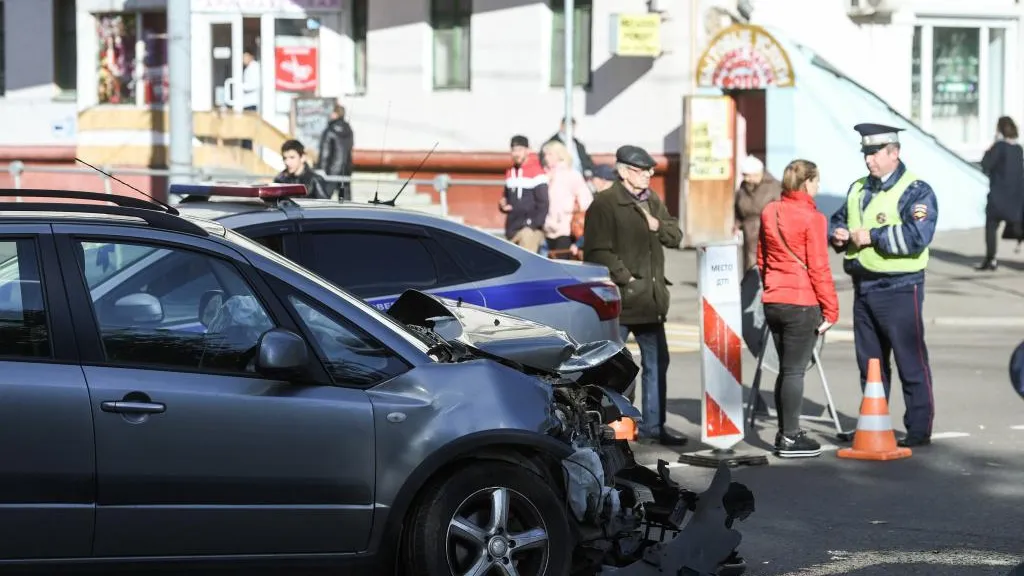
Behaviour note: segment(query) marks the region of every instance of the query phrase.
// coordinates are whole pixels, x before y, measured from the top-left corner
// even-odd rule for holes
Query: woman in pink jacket
[[[542,147],[543,154],[547,161],[549,204],[548,214],[543,228],[547,241],[548,250],[560,258],[567,259],[575,255],[578,250],[571,232],[571,224],[576,209],[585,212],[593,201],[593,195],[582,175],[574,169],[571,156],[565,145],[556,140],[547,143]]]

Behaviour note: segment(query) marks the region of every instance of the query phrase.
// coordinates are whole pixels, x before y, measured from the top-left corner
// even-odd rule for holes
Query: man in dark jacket
[[[354,145],[354,135],[351,127],[345,118],[346,111],[343,105],[337,104],[334,109],[330,121],[321,136],[316,167],[330,176],[351,176],[353,169],[352,153]],[[351,189],[350,182],[337,183],[333,188],[338,191],[339,200],[351,200]]]
[[[642,422],[638,429],[642,437],[668,445],[684,445],[688,439],[673,434],[664,428],[666,416],[667,374],[669,362],[669,353],[664,325],[669,307],[668,283],[664,275],[665,261],[664,247],[678,248],[683,236],[676,219],[671,217],[662,201],[649,187],[656,162],[643,148],[626,145],[616,151],[616,167],[619,177],[608,190],[596,195],[585,216],[584,260],[606,266],[622,295],[622,311],[619,319],[623,340],[633,333],[641,352]]]
[[[308,164],[303,145],[297,140],[292,139],[285,142],[282,146],[282,157],[286,168],[274,178],[274,183],[284,183],[289,184],[300,183],[305,185],[307,189],[307,198],[330,199],[330,193],[323,178],[316,173]]]
[[[559,132],[553,135],[547,142],[558,141],[565,144],[573,158],[573,167],[584,176],[584,178],[589,180],[593,174],[594,165],[593,161],[582,142],[575,135],[576,123],[575,119],[572,120],[573,130],[573,141],[574,145],[571,147],[567,141],[565,118],[564,117],[560,124]],[[540,158],[542,166],[546,168],[548,165],[545,158]]]
[[[506,214],[505,238],[530,251],[538,252],[544,237],[543,227],[548,211],[548,177],[535,154],[530,151],[528,139],[524,136],[518,135],[511,139],[511,154],[513,165],[506,172],[506,181],[503,195],[499,202],[499,209]]]

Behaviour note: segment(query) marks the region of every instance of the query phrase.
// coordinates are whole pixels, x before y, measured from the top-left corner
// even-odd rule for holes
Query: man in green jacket
[[[640,436],[646,440],[679,446],[686,445],[687,438],[670,433],[665,429],[667,376],[669,353],[664,325],[669,306],[669,293],[664,275],[665,247],[678,247],[683,235],[676,219],[671,217],[662,201],[649,187],[656,162],[643,148],[627,145],[619,148],[616,153],[616,170],[619,178],[609,189],[597,195],[586,213],[584,232],[584,260],[606,266],[622,295],[622,311],[619,319],[623,340],[633,333],[641,352],[642,422],[639,427]]]

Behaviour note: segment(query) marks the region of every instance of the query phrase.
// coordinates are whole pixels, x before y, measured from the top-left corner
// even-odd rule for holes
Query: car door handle
[[[165,405],[161,403],[126,401],[105,401],[101,403],[102,411],[110,413],[133,414],[155,414],[165,412]]]

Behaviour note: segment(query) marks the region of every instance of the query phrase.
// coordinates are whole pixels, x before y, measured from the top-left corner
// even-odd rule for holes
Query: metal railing
[[[135,168],[104,166],[99,166],[101,173],[87,167],[69,166],[28,165],[18,159],[9,163],[7,169],[11,176],[15,189],[23,189],[22,175],[26,173],[93,175],[102,181],[103,191],[109,194],[113,192],[114,178],[122,176],[135,176],[158,177],[184,176],[197,182],[216,180],[246,183],[270,182],[272,177],[255,174],[198,167],[188,171],[147,168]],[[465,187],[504,186],[504,179],[453,179],[445,172],[431,179],[421,178],[413,178],[408,181],[410,186],[430,186],[437,193],[442,217],[449,217],[448,193],[452,187]],[[353,176],[328,176],[322,171],[316,170],[328,183],[363,183],[374,184],[381,181],[376,177],[371,174]],[[389,196],[380,200],[390,200]],[[407,180],[401,179],[402,184]]]

